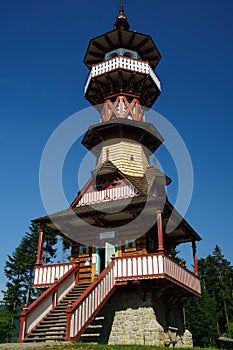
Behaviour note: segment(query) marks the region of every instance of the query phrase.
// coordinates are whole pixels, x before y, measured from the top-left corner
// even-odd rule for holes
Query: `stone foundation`
[[[171,347],[182,348],[193,347],[192,334],[184,327],[183,320],[183,310],[178,307],[179,303],[173,300],[172,304],[168,304],[164,294],[157,299],[156,290],[153,286],[145,288],[145,298],[143,302],[143,296],[139,291],[136,285],[129,287],[119,287],[102,309],[99,314],[105,319],[99,341],[100,343],[117,344],[128,344],[149,345]]]
[[[108,344],[126,344],[149,345],[155,345],[160,346],[164,341],[164,334],[163,327],[157,322],[154,311],[152,307],[140,307],[136,309],[129,308],[125,310],[120,311],[116,311],[113,323],[109,339]]]

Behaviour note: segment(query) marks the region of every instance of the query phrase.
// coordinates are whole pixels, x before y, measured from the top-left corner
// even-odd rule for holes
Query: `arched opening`
[[[123,56],[131,58],[133,57],[132,53],[128,52],[125,52],[123,55]]]

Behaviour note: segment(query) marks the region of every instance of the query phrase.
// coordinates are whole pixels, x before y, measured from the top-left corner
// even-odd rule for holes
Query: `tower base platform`
[[[183,307],[179,307],[180,299],[175,300],[174,297],[172,303],[168,303],[168,298],[171,298],[171,291],[167,291],[162,295],[158,295],[158,287],[152,285],[144,290],[140,285],[119,286],[117,289],[84,332],[78,340],[82,342],[92,343],[99,343],[113,345],[124,345],[128,344],[162,346],[166,347],[185,348],[193,348],[192,334],[184,327]]]

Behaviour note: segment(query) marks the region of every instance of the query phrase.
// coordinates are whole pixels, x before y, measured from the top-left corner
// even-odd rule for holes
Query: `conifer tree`
[[[205,287],[204,283],[202,283],[202,298],[196,298],[190,299],[188,306],[186,308],[186,313],[187,327],[191,332],[193,337],[193,341],[195,346],[206,347],[215,345],[218,335],[216,324],[216,317],[217,307],[216,302],[208,293]]]
[[[212,255],[208,255],[206,258],[202,258],[198,261],[199,271],[202,287],[202,297],[194,300],[190,300],[186,310],[187,316],[187,323],[191,332],[193,333],[194,345],[201,346],[205,345],[206,346],[216,344],[218,337],[228,330],[233,320],[233,290],[232,286],[233,276],[233,268],[230,263],[230,262],[225,259],[220,248],[216,245]]]
[[[34,298],[36,292],[32,288],[34,268],[37,256],[38,232],[39,229],[37,225],[33,224],[29,227],[29,231],[24,235],[18,247],[16,247],[11,256],[8,255],[4,271],[8,281],[6,284],[6,290],[4,293],[4,301],[8,309],[16,314],[17,314],[24,304],[30,304]],[[53,235],[48,231],[45,231],[45,239],[43,251],[44,251],[44,259],[47,263],[56,256],[56,251],[55,246],[57,242],[57,237]]]
[[[4,307],[0,309],[0,343],[10,342],[14,331],[13,328],[13,316],[11,312]]]

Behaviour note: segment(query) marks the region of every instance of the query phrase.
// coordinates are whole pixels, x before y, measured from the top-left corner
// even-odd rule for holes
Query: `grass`
[[[90,344],[83,344],[76,342],[68,342],[70,343],[60,344],[53,344],[49,345],[45,344],[41,345],[41,344],[36,345],[35,343],[30,345],[31,344],[26,344],[24,348],[23,344],[19,344],[19,347],[14,344],[10,344],[13,346],[11,348],[9,343],[5,348],[3,344],[0,344],[0,349],[17,349],[26,350],[30,349],[37,350],[43,350],[41,349],[48,350],[154,350],[164,350],[167,348],[161,347],[150,346],[132,345],[104,345],[96,344],[98,345]],[[193,348],[193,350],[217,350],[214,348]],[[181,349],[184,350],[186,349]]]

